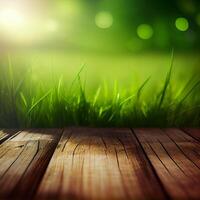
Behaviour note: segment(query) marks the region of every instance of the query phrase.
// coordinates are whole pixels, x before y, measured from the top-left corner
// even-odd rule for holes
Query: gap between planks
[[[1,144],[7,140],[8,139],[12,137],[14,137],[22,131],[18,131],[17,129],[3,129],[1,130],[0,131],[0,144]]]
[[[174,199],[196,199],[200,197],[200,146],[198,141],[193,137],[178,129],[133,129],[144,150],[159,177],[167,191],[170,196]],[[198,130],[198,135],[196,131],[196,136],[199,136],[200,132]],[[191,130],[189,134],[194,135]]]
[[[39,184],[44,174],[50,160],[53,154],[59,140],[61,136],[61,130],[55,129],[46,129],[40,130],[35,129],[31,130],[22,131],[10,138],[0,145],[0,199],[31,199],[36,191]]]
[[[26,131],[22,131],[4,136],[4,142],[0,147],[0,163],[4,161],[0,168],[0,175],[3,174],[0,183],[0,197],[19,197],[23,199],[33,198],[35,193],[37,192],[35,199],[55,198],[66,199],[120,199],[133,199],[137,198],[144,199],[155,198],[159,199],[170,198],[174,199],[181,198],[188,199],[200,197],[199,187],[200,181],[199,169],[200,165],[200,147],[199,143],[200,135],[198,129],[184,129],[184,132],[178,129],[131,129],[101,129],[67,128],[64,132],[60,132],[54,139],[43,138],[42,134],[51,130],[40,130],[39,136],[30,136],[26,138]],[[6,151],[9,156],[10,162],[6,158]],[[27,151],[33,155],[29,157],[26,154]],[[15,150],[11,149],[16,146]],[[12,148],[8,148],[10,144]]]
[[[55,151],[40,185],[37,194],[36,199],[108,199],[108,200],[115,199],[165,199],[166,197],[161,186],[156,177],[138,142],[132,133],[130,129],[107,129],[73,128],[71,129],[66,129]]]

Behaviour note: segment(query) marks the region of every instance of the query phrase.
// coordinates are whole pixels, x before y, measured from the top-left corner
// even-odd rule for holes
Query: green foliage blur
[[[108,0],[60,0],[52,1],[48,0],[40,2],[39,0],[26,2],[22,0],[18,0],[18,5],[23,5],[25,15],[32,14],[29,24],[35,23],[34,30],[30,30],[33,34],[30,38],[21,35],[22,40],[14,40],[7,38],[7,34],[2,35],[0,39],[1,44],[1,48],[7,48],[11,46],[15,46],[37,48],[59,48],[72,51],[77,50],[104,52],[139,52],[148,50],[155,51],[165,51],[174,48],[178,51],[195,51],[200,49],[200,0]],[[26,30],[22,28],[20,32],[25,35]],[[0,3],[0,8],[5,5]]]
[[[157,126],[164,127],[181,126],[187,127],[200,125],[200,98],[199,93],[200,81],[199,77],[200,71],[199,65],[200,57],[200,0],[194,0],[53,0],[20,0],[10,1],[0,0],[0,127],[64,127],[68,125],[83,126],[109,126],[138,127]]]

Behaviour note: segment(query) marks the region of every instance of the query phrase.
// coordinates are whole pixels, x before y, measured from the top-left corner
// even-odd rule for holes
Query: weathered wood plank
[[[200,140],[200,129],[194,128],[186,128],[182,130],[184,131],[192,137],[198,140],[199,142]]]
[[[142,146],[164,186],[168,192],[171,197],[175,199],[196,199],[200,197],[200,146],[198,142],[193,138],[186,134],[182,131],[177,129],[134,129],[134,133],[135,133]]]
[[[129,129],[76,129],[71,128],[65,130],[46,171],[37,193],[36,199],[109,199],[161,199],[165,198],[163,191],[154,174],[150,165],[137,141]]]
[[[23,131],[5,142],[0,146],[0,199],[13,199],[11,198],[23,199],[21,198],[27,199],[31,197],[35,191],[42,177],[54,151],[61,135],[62,130],[50,130],[47,129],[43,130],[35,130]]]
[[[4,130],[0,130],[0,144],[1,144],[5,141],[10,137],[18,133],[19,131],[20,133],[20,131],[13,129],[2,129]]]

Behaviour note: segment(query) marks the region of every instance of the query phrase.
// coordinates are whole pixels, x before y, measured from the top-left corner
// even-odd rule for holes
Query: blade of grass
[[[20,79],[20,81],[18,83],[16,88],[14,92],[14,96],[16,97],[18,93],[19,93],[21,88],[22,88],[23,84],[27,77],[27,75],[30,70],[27,70],[22,79]]]
[[[177,99],[179,99],[181,95],[185,93],[186,92],[188,87],[191,85],[192,81],[194,81],[196,76],[196,74],[192,75],[183,87],[178,94],[176,98]]]
[[[121,106],[128,102],[129,101],[134,97],[137,95],[134,94],[128,97],[123,101],[120,103]]]
[[[93,101],[92,105],[95,106],[96,103],[101,91],[101,87],[100,86],[97,90],[93,99]]]
[[[85,62],[81,67],[79,71],[73,80],[70,86],[69,90],[70,92],[74,84],[78,78],[85,67]]]
[[[138,90],[137,93],[138,94],[134,94],[130,96],[123,100],[120,104],[120,106],[124,105],[126,102],[130,101],[133,97],[137,97],[137,100],[139,100],[139,98],[143,89],[145,86],[149,81],[151,77],[148,77],[141,85]]]
[[[62,75],[59,79],[57,89],[57,97],[59,98],[60,97],[60,93],[63,80],[63,76]]]
[[[200,80],[196,82],[193,86],[185,95],[181,100],[179,103],[180,104],[181,104],[185,101],[187,97],[189,97],[194,90],[200,85]]]
[[[8,55],[8,67],[9,71],[8,69],[9,74],[9,78],[11,89],[12,92],[14,88],[14,84],[13,71],[13,67],[10,55]]]
[[[158,105],[158,110],[160,109],[163,103],[164,99],[166,95],[167,89],[169,85],[171,78],[173,65],[174,59],[174,50],[172,50],[171,62],[169,72],[167,74],[165,81],[164,86],[162,90],[160,99]]]
[[[151,77],[151,76],[147,78],[142,84],[139,88],[137,92],[137,100],[139,100],[141,93],[144,88],[149,81]]]
[[[27,106],[27,102],[25,97],[23,93],[21,92],[20,91],[20,96],[22,101],[25,106],[26,108]]]
[[[35,102],[28,111],[27,114],[28,115],[32,112],[34,108],[46,98],[52,91],[53,90],[49,90],[48,92]]]

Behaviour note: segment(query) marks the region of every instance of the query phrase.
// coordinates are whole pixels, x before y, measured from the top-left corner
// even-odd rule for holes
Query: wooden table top
[[[54,200],[59,199],[68,200],[79,199],[88,200],[92,199],[97,200],[105,200],[120,199],[124,200],[135,199],[200,199],[200,129],[164,129],[154,128],[148,129],[142,128],[138,129],[122,128],[67,128],[65,129],[42,129],[20,130],[0,130],[0,199],[50,199]]]

